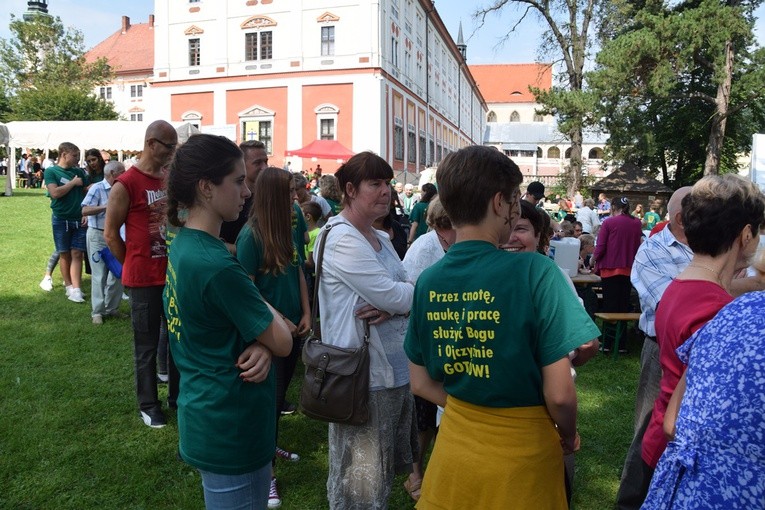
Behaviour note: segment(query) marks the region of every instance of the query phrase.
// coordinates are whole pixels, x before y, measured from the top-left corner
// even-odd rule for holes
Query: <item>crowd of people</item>
[[[318,246],[324,246],[317,296],[322,341],[340,348],[355,348],[368,331],[370,368],[367,422],[361,425],[329,423],[327,498],[332,509],[386,509],[397,474],[407,473],[404,487],[419,509],[569,508],[574,484],[574,453],[594,441],[578,437],[575,369],[597,355],[601,334],[567,272],[553,261],[550,243],[568,237],[577,239],[580,274],[598,273],[603,292],[599,311],[631,312],[633,291],[639,299],[643,345],[632,442],[627,453],[616,503],[619,508],[760,508],[765,500],[765,414],[759,332],[765,306],[764,260],[753,263],[765,217],[765,195],[748,180],[734,175],[710,176],[675,192],[667,204],[667,222],[662,224],[657,203],[633,208],[628,197],[560,198],[552,215],[543,208],[545,185],[536,181],[521,190],[522,174],[513,161],[494,149],[474,145],[449,154],[440,164],[435,181],[419,188],[396,181],[390,164],[370,151],[354,155],[333,174],[312,175],[269,166],[265,145],[253,140],[237,145],[224,137],[200,134],[181,145],[171,124],[158,120],[148,127],[140,159],[128,168],[93,148],[84,153],[85,168],[79,167],[80,147],[61,143],[56,163],[43,172],[50,199],[55,252],[69,300],[82,304],[82,261],[90,261],[92,324],[118,316],[124,289],[130,304],[138,417],[150,428],[168,425],[157,385],[168,382],[168,408],[177,410],[180,458],[200,471],[206,508],[279,508],[278,459],[297,462],[301,456],[280,444],[279,418],[296,410],[285,397],[304,343],[317,319],[311,316]],[[41,288],[52,290],[51,263]]]

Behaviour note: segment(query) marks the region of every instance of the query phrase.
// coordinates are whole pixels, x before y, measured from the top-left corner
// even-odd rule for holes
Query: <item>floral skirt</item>
[[[411,472],[411,466],[418,450],[417,433],[413,398],[408,384],[398,388],[370,391],[369,402],[369,422],[360,426],[329,423],[329,475],[327,483],[328,498],[331,510],[385,510],[396,474]]]

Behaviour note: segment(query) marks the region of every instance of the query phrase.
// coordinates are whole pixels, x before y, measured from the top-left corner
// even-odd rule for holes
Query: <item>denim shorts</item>
[[[58,253],[67,253],[73,250],[78,250],[82,252],[86,252],[86,235],[87,227],[82,226],[80,221],[74,220],[64,220],[52,215],[52,228],[55,248]]]

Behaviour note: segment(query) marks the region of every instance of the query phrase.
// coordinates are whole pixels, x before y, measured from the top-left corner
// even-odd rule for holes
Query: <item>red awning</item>
[[[285,151],[285,155],[289,157],[291,156],[305,158],[329,159],[334,160],[341,160],[345,161],[352,157],[355,153],[348,149],[338,142],[334,140],[315,140],[303,148],[296,150],[289,150]]]

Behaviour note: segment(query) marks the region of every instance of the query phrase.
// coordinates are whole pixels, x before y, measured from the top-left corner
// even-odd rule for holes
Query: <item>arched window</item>
[[[588,154],[588,158],[591,159],[603,159],[603,151],[601,148],[595,147],[590,150]]]
[[[537,148],[536,155],[537,158],[542,158],[543,156],[543,152],[542,148],[538,146]]]
[[[544,116],[538,113],[535,113],[533,119],[534,122],[543,122],[544,120]]]
[[[497,116],[495,112],[494,111],[490,111],[487,116],[487,122],[497,122]]]
[[[568,147],[570,148],[566,149],[564,157],[567,159],[568,159],[572,156],[571,155],[572,148]]]
[[[547,154],[547,158],[552,159],[559,159],[560,157],[560,149],[557,147],[552,147],[548,149]]]
[[[510,122],[520,122],[520,116],[518,112],[517,111],[513,111],[510,116]]]

